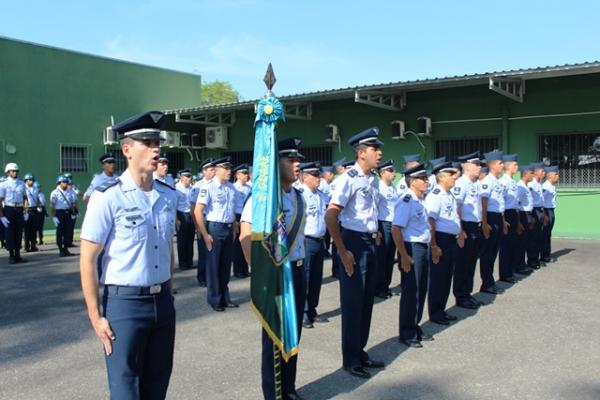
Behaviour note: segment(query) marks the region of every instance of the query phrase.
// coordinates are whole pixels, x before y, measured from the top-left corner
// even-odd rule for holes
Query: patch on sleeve
[[[455,187],[454,186],[453,191],[457,196],[460,193],[461,189],[460,187]]]
[[[438,194],[440,193],[440,189],[438,188],[436,188],[432,193],[437,195]]]
[[[358,174],[358,173],[355,169],[351,169],[347,171],[348,176],[353,177],[357,176]]]
[[[199,196],[202,197],[206,197],[207,195],[207,189],[204,188],[199,191]]]
[[[483,184],[482,186],[482,190],[483,188],[484,190],[488,188],[488,185],[487,184]]]

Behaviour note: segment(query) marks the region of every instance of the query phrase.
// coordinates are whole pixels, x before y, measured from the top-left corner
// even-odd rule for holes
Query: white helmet
[[[5,168],[5,173],[8,173],[10,171],[19,171],[19,166],[15,163],[8,163]]]

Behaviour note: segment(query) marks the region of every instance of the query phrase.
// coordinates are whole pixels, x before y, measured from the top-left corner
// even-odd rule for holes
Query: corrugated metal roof
[[[487,83],[490,77],[513,77],[527,80],[595,73],[600,72],[600,61],[582,63],[500,71],[458,76],[452,76],[428,79],[393,82],[342,88],[295,94],[278,97],[283,102],[288,102],[312,101],[322,99],[331,100],[345,98],[353,98],[355,91],[414,91],[474,85]],[[242,102],[186,108],[165,111],[166,114],[212,112],[239,110],[253,108],[258,99]]]

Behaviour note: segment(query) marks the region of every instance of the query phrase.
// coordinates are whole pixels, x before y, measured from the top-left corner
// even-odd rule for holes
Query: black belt
[[[23,209],[23,206],[21,205],[5,205],[7,204],[3,205],[8,208],[21,209]]]
[[[481,226],[481,222],[465,221],[461,220],[461,223],[467,225],[471,225],[479,227]]]
[[[364,238],[373,239],[375,239],[377,236],[377,232],[370,233],[366,232],[361,232],[345,228],[342,229],[345,231],[352,232],[352,233],[360,236]]]
[[[218,222],[208,221],[208,224],[214,224],[218,225],[225,226],[228,228],[231,228],[233,224],[234,223],[224,223]]]
[[[324,240],[323,239],[323,237],[314,237],[306,235],[305,234],[305,238],[310,239],[316,241]]]
[[[444,232],[438,231],[436,231],[436,237],[445,238],[456,239],[458,235],[459,234],[452,234]]]
[[[169,292],[171,287],[171,280],[169,280],[160,284],[148,286],[131,286],[109,285],[105,285],[105,292],[112,295],[136,295],[140,296],[149,295],[155,295],[159,294],[163,292]]]

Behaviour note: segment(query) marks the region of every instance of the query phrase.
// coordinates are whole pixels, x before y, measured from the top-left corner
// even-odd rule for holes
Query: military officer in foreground
[[[481,291],[487,293],[498,295],[504,293],[504,290],[495,284],[494,273],[494,265],[498,254],[501,237],[508,231],[508,227],[504,219],[504,211],[505,207],[504,196],[504,189],[499,180],[499,178],[504,166],[502,159],[503,153],[499,151],[488,152],[484,155],[488,166],[489,172],[486,176],[480,183],[482,211],[482,229],[483,239],[482,250],[480,260],[480,273],[482,281]]]
[[[428,258],[431,236],[427,213],[423,203],[423,199],[428,186],[428,174],[424,164],[419,164],[403,172],[409,189],[406,193],[398,202],[395,209],[392,230],[394,242],[400,254],[402,294],[400,300],[399,323],[399,340],[408,347],[417,348],[422,348],[421,341],[432,341],[433,337],[424,333],[419,325],[423,312],[424,305],[427,294],[428,276]]]
[[[324,252],[324,236],[326,231],[325,218],[325,213],[328,203],[328,197],[318,189],[320,182],[321,167],[319,162],[308,162],[300,164],[303,180],[301,191],[305,204],[305,224],[304,228],[305,242],[305,251],[304,266],[306,277],[306,288],[307,294],[303,324],[304,328],[313,328],[315,322],[330,322],[327,318],[318,315],[317,308],[320,296],[323,274]]]
[[[453,293],[458,307],[470,309],[476,309],[482,304],[472,296],[474,276],[481,242],[481,205],[478,178],[481,167],[480,155],[478,151],[458,157],[462,167],[462,176],[456,181],[451,193],[457,198],[458,212],[461,222],[461,226],[464,233],[464,246],[458,250],[458,258],[455,267],[453,285]]]
[[[556,185],[559,179],[559,173],[558,166],[550,166],[545,168],[546,175],[546,179],[542,185],[542,189],[544,202],[543,205],[547,218],[547,223],[542,229],[540,254],[541,262],[547,263],[556,261],[551,256],[551,242],[552,232],[555,221],[556,195]]]
[[[328,230],[337,248],[341,262],[340,282],[342,320],[342,344],[343,368],[351,374],[363,378],[370,378],[371,374],[366,368],[382,368],[385,363],[371,359],[365,350],[369,335],[375,288],[377,281],[376,245],[380,238],[378,232],[378,189],[375,175],[372,171],[381,163],[383,143],[378,139],[378,128],[370,128],[350,138],[347,143],[354,148],[356,155],[356,162],[351,168],[338,178],[325,218]]]
[[[122,176],[97,189],[90,198],[81,233],[81,282],[89,319],[104,348],[111,399],[165,399],[172,369],[175,332],[175,312],[171,290],[171,281],[174,265],[173,237],[175,230],[177,197],[173,188],[152,177],[158,163],[161,126],[164,118],[163,112],[154,111],[132,117],[114,126],[113,131],[117,133],[128,167]],[[103,248],[101,283],[105,286],[101,306],[98,297],[99,288],[96,267],[97,258]]]
[[[18,179],[19,166],[15,163],[8,163],[5,168],[5,172],[7,176],[6,180],[0,185],[0,204],[4,204],[0,209],[0,221],[4,227],[4,230],[6,247],[9,252],[9,264],[27,261],[20,256],[20,251],[22,243],[23,229],[27,211],[27,197],[25,183],[20,179]]]
[[[198,234],[203,240],[207,250],[206,257],[207,301],[215,311],[221,312],[228,308],[237,308],[238,304],[231,302],[228,285],[230,281],[233,246],[233,236],[237,235],[239,227],[235,217],[234,209],[236,190],[230,181],[232,165],[228,156],[214,161],[216,169],[214,179],[200,190],[194,211],[194,215],[197,222]]]
[[[304,258],[305,258],[304,223],[302,217],[305,207],[301,192],[293,187],[293,183],[298,180],[300,172],[300,162],[305,157],[299,152],[300,140],[293,138],[279,140],[278,148],[281,194],[285,225],[289,235],[288,239],[290,246],[288,255],[292,270],[298,334],[298,341],[301,337],[303,313],[306,297]],[[265,400],[276,400],[274,369],[274,363],[273,342],[266,331],[262,328],[262,343],[261,366],[262,389]],[[303,400],[296,392],[296,381],[298,356],[296,353],[286,363],[280,355],[281,365],[281,392],[283,400]],[[252,197],[250,196],[244,207],[241,218],[240,239],[247,263],[251,263]],[[303,221],[295,225],[295,221]],[[253,266],[253,268],[260,268],[260,266]]]
[[[429,265],[429,275],[428,308],[430,321],[443,325],[449,325],[450,321],[455,321],[457,317],[449,314],[445,311],[452,281],[455,266],[458,260],[458,249],[464,246],[464,235],[462,231],[456,200],[451,190],[455,183],[455,177],[456,171],[451,162],[440,162],[432,165],[432,171],[437,180],[437,184],[425,199],[425,205],[430,226],[431,237],[430,244],[431,255]]]

